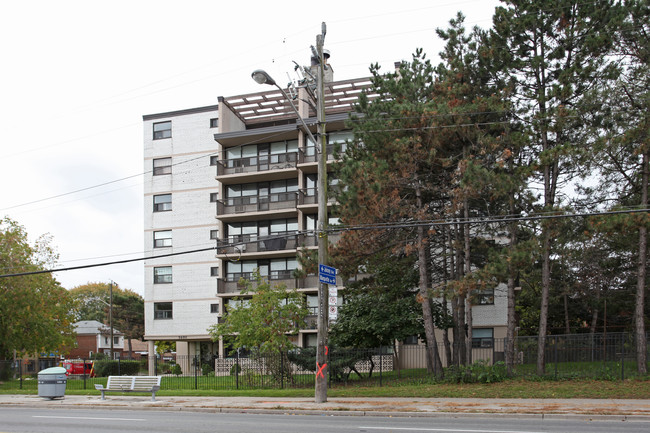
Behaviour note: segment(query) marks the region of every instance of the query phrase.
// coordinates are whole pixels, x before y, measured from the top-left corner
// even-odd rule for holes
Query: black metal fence
[[[417,344],[373,349],[345,349],[329,348],[327,367],[317,366],[314,348],[296,349],[288,353],[269,356],[240,356],[236,354],[227,358],[190,356],[176,356],[175,360],[162,360],[158,358],[135,360],[98,360],[93,362],[91,369],[83,368],[78,369],[79,374],[68,375],[67,389],[93,389],[96,383],[105,384],[109,375],[162,375],[161,387],[168,390],[187,389],[214,390],[304,388],[313,387],[316,375],[327,374],[330,387],[355,385],[378,386],[399,383],[435,383],[441,380],[456,382],[489,382],[502,380],[506,377],[505,356],[506,339],[483,338],[472,342],[471,361],[459,366],[453,359],[452,348],[440,343],[438,351],[443,367],[444,378],[440,379],[428,365],[425,347]],[[574,378],[623,379],[637,376],[637,369],[633,335],[622,333],[547,336],[545,344],[546,378]],[[37,372],[54,365],[56,360],[19,360],[15,361],[0,361],[0,389],[37,389]],[[536,377],[537,337],[518,337],[515,342],[514,375],[518,377]]]

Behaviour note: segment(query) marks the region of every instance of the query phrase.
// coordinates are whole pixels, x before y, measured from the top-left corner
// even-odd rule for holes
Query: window
[[[171,174],[171,167],[172,157],[166,158],[153,159],[153,175],[164,175]]]
[[[260,274],[264,276],[268,275],[268,264],[266,268],[257,265],[259,264],[255,261],[240,261],[236,262],[228,261],[226,271],[227,272],[226,277],[227,281],[239,281],[239,279],[243,277],[248,279],[252,278],[252,275],[256,268],[260,268]]]
[[[218,118],[211,118],[210,121],[210,128],[214,128],[218,127]]]
[[[317,193],[317,186],[318,178],[316,174],[309,174],[305,176],[305,183],[306,189],[305,194],[308,196],[315,196]]]
[[[309,333],[307,334],[303,334],[304,337],[303,344],[304,347],[316,347],[317,345],[317,334],[315,333]]]
[[[478,290],[473,294],[473,305],[494,305],[494,288],[488,288],[484,289]]]
[[[298,225],[297,218],[291,218],[289,219],[284,219],[272,220],[270,223],[270,230],[271,234],[284,233],[294,233],[298,231]]]
[[[154,320],[165,319],[173,319],[173,306],[171,302],[159,302],[154,304]]]
[[[219,304],[217,303],[212,303],[214,304],[210,304],[210,312],[213,313],[219,313]]]
[[[113,339],[114,345],[117,344],[119,344],[120,338],[119,336],[114,336]]]
[[[406,337],[403,342],[404,345],[417,345],[418,343],[418,336],[416,335],[413,335]]]
[[[154,284],[161,284],[172,283],[172,266],[166,266],[164,267],[154,267]]]
[[[161,195],[154,195],[153,200],[153,212],[169,211],[173,210],[172,209],[172,199],[171,194],[163,194]]]
[[[217,165],[219,160],[218,157],[219,156],[210,156],[210,166],[215,166]]]
[[[270,269],[269,280],[274,280],[293,279],[293,271],[298,268],[297,260],[294,258],[289,258],[285,259],[274,259],[270,261]],[[260,262],[260,274],[262,274],[262,265]]]
[[[210,270],[210,276],[213,277],[218,277],[219,275],[219,268],[217,267],[211,267]]]
[[[172,137],[171,136],[171,121],[165,121],[167,122],[153,123],[153,140],[168,138]]]
[[[217,202],[218,200],[218,193],[210,193],[210,202]]]
[[[354,140],[354,134],[350,131],[346,131],[342,132],[333,132],[328,134],[328,143],[334,145],[334,151],[344,153],[346,149],[346,142]]]
[[[217,230],[210,230],[210,239],[214,240],[217,239],[218,239],[219,233],[219,231]]]
[[[493,348],[493,328],[476,328],[472,330],[472,348]]]
[[[171,229],[166,231],[160,231],[154,232],[154,248],[168,247],[172,247],[172,233]]]

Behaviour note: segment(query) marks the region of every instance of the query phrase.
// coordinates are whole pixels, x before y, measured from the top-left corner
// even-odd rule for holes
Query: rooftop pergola
[[[296,115],[291,107],[280,91],[275,90],[229,97],[223,99],[223,103],[227,106],[247,125],[295,119]],[[332,114],[349,112],[357,102],[360,94],[371,85],[370,78],[359,78],[325,83],[325,106],[326,114]],[[308,117],[315,117],[315,111],[311,107]]]

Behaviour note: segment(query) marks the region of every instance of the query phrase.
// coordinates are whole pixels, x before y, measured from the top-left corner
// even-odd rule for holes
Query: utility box
[[[59,397],[64,397],[67,384],[66,370],[62,367],[53,367],[40,371],[38,374],[38,393],[39,397],[53,399]]]

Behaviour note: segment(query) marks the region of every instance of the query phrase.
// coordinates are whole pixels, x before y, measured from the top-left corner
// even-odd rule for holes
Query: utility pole
[[[326,140],[324,83],[325,79],[325,56],[323,47],[326,31],[326,25],[323,21],[320,35],[316,39],[316,50],[312,45],[312,68],[316,65],[316,84],[315,93],[309,92],[313,96],[317,114],[317,138],[313,136],[308,126],[289,96],[275,81],[268,73],[260,69],[253,71],[251,77],[259,84],[275,86],[287,100],[301,124],[304,132],[314,144],[317,150],[318,158],[318,186],[317,190],[318,206],[318,223],[316,229],[318,241],[318,265],[328,265],[328,237],[327,233],[328,223],[327,200],[327,147]],[[316,367],[315,390],[315,403],[322,403],[327,401],[327,387],[328,367],[327,363],[328,351],[327,343],[328,339],[328,285],[319,281],[318,290],[318,306]],[[313,74],[309,72],[310,78],[305,80],[309,87],[313,81]]]
[[[316,37],[318,61],[317,80],[317,105],[318,139],[320,143],[320,148],[318,164],[318,231],[318,263],[328,265],[328,236],[327,232],[328,224],[327,199],[327,152],[325,119],[324,74],[325,65],[324,60],[323,47],[326,31],[326,25],[323,21],[321,34]],[[317,366],[317,374],[315,380],[315,403],[322,403],[327,401],[328,353],[328,284],[319,282],[318,296],[319,312],[317,327],[317,353],[316,358]]]
[[[111,359],[114,359],[114,346],[113,323],[113,283],[111,279],[110,284],[110,295],[109,316],[110,338],[110,347]]]

